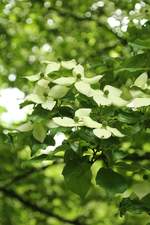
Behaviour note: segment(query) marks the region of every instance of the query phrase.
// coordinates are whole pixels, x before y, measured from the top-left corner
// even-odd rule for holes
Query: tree
[[[0,185],[1,199],[0,206],[1,224],[25,225],[29,224],[73,224],[77,225],[100,224],[137,224],[146,225],[149,221],[150,207],[149,203],[150,197],[149,189],[150,185],[150,150],[150,113],[149,46],[150,25],[148,20],[149,12],[147,8],[150,2],[146,1],[101,1],[95,2],[91,0],[82,3],[76,0],[71,2],[61,1],[22,1],[2,2],[1,7],[3,12],[0,24],[2,29],[0,49],[5,48],[2,52],[1,67],[1,87],[19,87],[25,94],[25,98],[20,105],[20,109],[28,113],[26,119],[17,123],[7,124],[1,119],[0,165],[1,173]],[[62,136],[62,143],[57,145],[57,140]],[[112,19],[117,25],[113,28],[111,24]],[[5,110],[1,108],[1,116]]]

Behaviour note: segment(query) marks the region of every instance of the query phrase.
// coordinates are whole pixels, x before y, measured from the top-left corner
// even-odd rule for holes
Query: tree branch
[[[58,163],[58,159],[57,161],[53,161],[52,164],[46,165],[38,168],[34,167],[31,168],[27,170],[23,171],[23,172],[16,175],[10,179],[6,181],[4,185],[1,187],[7,187],[15,183],[19,182],[19,181],[28,177],[31,175],[34,175],[32,174],[37,173],[47,169],[48,168]]]
[[[77,225],[81,225],[80,220],[79,222],[78,218],[73,220],[70,220],[58,215],[53,212],[50,211],[50,210],[39,206],[35,203],[31,202],[28,200],[27,200],[17,193],[15,191],[6,189],[7,188],[0,188],[0,191],[6,196],[17,200],[23,204],[25,206],[33,211],[39,212],[40,213],[44,215],[49,217],[54,218],[64,223],[67,223]]]
[[[110,33],[118,39],[121,43],[121,44],[126,45],[127,45],[127,40],[125,38],[121,37],[108,26],[104,23],[100,21],[95,18],[94,19],[92,15],[88,17],[87,16],[83,16],[75,14],[74,13],[64,9],[60,9],[56,7],[52,6],[48,8],[50,9],[49,10],[57,12],[58,14],[62,16],[66,16],[70,17],[75,20],[79,22],[84,21],[91,21],[95,22],[98,26],[102,28],[106,31]]]
[[[127,155],[124,159],[126,160],[137,161],[150,160],[150,153],[148,153],[150,152],[146,153],[143,155],[139,155],[136,153],[131,154]]]

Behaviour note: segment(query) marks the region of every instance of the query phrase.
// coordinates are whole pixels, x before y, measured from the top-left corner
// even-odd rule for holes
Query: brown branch
[[[28,200],[24,198],[20,195],[14,191],[13,190],[9,190],[5,188],[0,188],[0,191],[6,196],[14,199],[17,200],[25,206],[33,211],[38,212],[44,215],[49,217],[54,218],[64,223],[74,224],[75,225],[81,225],[80,220],[79,222],[78,218],[73,220],[70,220],[63,217],[50,211],[50,210],[39,206],[35,203],[31,202]]]

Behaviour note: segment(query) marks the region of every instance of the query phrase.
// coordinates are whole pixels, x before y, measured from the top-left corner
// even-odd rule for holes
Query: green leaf
[[[38,123],[36,123],[35,125],[34,123],[33,133],[33,137],[38,141],[41,143],[43,143],[46,137],[47,133],[47,131],[42,124]]]
[[[120,69],[119,69],[116,71],[117,73],[125,71],[127,71],[131,73],[148,71],[150,70],[149,61],[149,53],[142,53],[144,54],[139,54],[131,57],[127,59],[120,65]]]
[[[120,204],[120,212],[121,216],[125,214],[126,212],[139,213],[137,214],[144,212],[148,213],[149,215],[150,211],[150,193],[146,195],[141,199],[140,199],[136,196],[134,196],[134,199],[132,196],[128,198],[123,198]]]
[[[91,181],[92,175],[91,170],[91,166],[89,162],[82,160],[79,161],[73,160],[69,161],[68,161],[63,170],[62,174],[63,174],[66,185],[70,190],[78,195],[82,198],[84,198],[88,191],[91,185]]]
[[[30,121],[25,123],[24,123],[16,127],[17,130],[21,132],[27,132],[32,130],[33,129],[33,125]]]
[[[104,188],[107,192],[111,194],[122,193],[126,190],[128,186],[126,180],[123,176],[116,172],[115,172],[109,168],[101,168],[98,172],[96,178],[96,184]]]
[[[141,200],[142,205],[144,209],[146,209],[147,212],[150,212],[150,193],[148,193],[148,194],[144,196]]]

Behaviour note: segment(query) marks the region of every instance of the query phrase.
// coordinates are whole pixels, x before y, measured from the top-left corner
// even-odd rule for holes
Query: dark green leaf
[[[96,184],[102,187],[108,192],[111,194],[120,193],[124,192],[127,189],[128,185],[126,180],[123,176],[116,172],[115,172],[109,168],[101,168],[98,172],[96,178]]]

